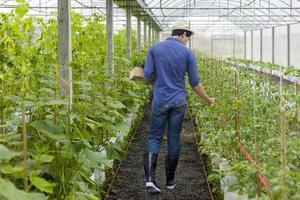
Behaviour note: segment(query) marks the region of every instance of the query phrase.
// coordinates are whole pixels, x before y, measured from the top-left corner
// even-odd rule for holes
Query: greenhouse
[[[300,194],[300,35],[300,0],[0,0],[0,200],[83,200],[87,199],[124,200],[162,199],[169,200],[300,200]]]

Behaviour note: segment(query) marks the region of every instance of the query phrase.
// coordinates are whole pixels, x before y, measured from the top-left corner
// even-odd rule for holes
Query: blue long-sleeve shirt
[[[154,83],[153,102],[158,105],[175,103],[182,102],[186,102],[185,78],[185,74],[188,73],[189,82],[192,87],[194,87],[200,83],[199,78],[197,72],[197,68],[195,58],[192,52],[179,40],[171,37],[166,40],[158,43],[150,47],[148,51],[144,69],[144,76],[146,80],[151,79],[154,75]]]

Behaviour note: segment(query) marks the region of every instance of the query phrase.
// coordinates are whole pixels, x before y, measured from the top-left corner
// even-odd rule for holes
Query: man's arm
[[[151,84],[153,83],[155,78],[154,75],[155,69],[154,64],[154,60],[151,50],[153,49],[149,48],[147,55],[146,60],[144,67],[144,78],[147,82],[147,83]]]
[[[216,101],[215,98],[210,98],[206,93],[204,89],[200,83],[193,88],[194,90],[198,95],[199,96],[205,101],[209,104],[215,104]]]

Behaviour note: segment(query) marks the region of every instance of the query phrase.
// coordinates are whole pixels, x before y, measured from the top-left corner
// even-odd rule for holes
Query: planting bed
[[[145,112],[144,116],[128,149],[126,160],[122,161],[119,169],[117,173],[116,179],[109,194],[106,198],[108,200],[119,200],[124,199],[128,200],[157,199],[166,199],[170,200],[173,199],[180,200],[193,199],[210,200],[211,198],[204,171],[202,164],[199,158],[199,154],[193,132],[191,121],[185,116],[181,138],[182,149],[176,174],[177,184],[177,188],[174,190],[168,190],[165,186],[165,181],[164,158],[166,154],[166,147],[167,141],[165,135],[161,148],[158,160],[158,164],[156,174],[156,179],[163,191],[159,194],[147,194],[144,181],[144,173],[142,161],[143,154],[146,147],[147,139],[148,135],[150,118],[151,114],[150,105],[149,105]]]

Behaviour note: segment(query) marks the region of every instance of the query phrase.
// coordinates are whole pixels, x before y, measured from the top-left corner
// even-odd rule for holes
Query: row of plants
[[[118,137],[121,133],[126,136],[132,128],[126,121],[129,113],[139,113],[148,100],[150,88],[141,82],[133,82],[128,79],[130,69],[139,57],[144,55],[134,55],[134,60],[127,59],[124,50],[126,46],[124,29],[114,34],[115,55],[115,77],[107,77],[105,60],[106,50],[106,39],[104,18],[96,14],[87,18],[72,12],[72,42],[73,104],[70,110],[68,99],[59,96],[58,36],[57,19],[44,20],[37,18],[24,16],[28,11],[28,6],[24,0],[16,0],[19,4],[13,12],[0,14],[0,153],[0,198],[9,200],[60,199],[101,199],[102,192],[102,180],[93,180],[92,175],[95,170],[105,172],[106,168],[111,166],[111,161],[123,159],[124,137]],[[132,33],[135,42],[135,35]]]
[[[251,65],[260,66],[260,67],[268,69],[272,71],[272,70],[276,70],[281,71],[285,74],[283,75],[290,75],[296,77],[300,77],[300,69],[294,66],[289,66],[285,67],[281,65],[275,64],[269,63],[271,62],[257,61],[253,61],[246,59],[229,58],[226,60],[233,62],[241,63],[247,65]]]
[[[200,101],[197,95],[189,90],[189,103],[191,112],[198,126],[197,133],[205,138],[200,144],[202,152],[210,156],[218,156],[221,160],[224,158],[228,161],[231,167],[230,172],[215,170],[215,172],[209,175],[209,179],[214,180],[219,180],[230,173],[237,177],[237,181],[229,189],[229,191],[236,191],[241,194],[247,194],[250,199],[284,199],[295,200],[300,198],[300,162],[299,164],[300,156],[299,111],[300,97],[297,90],[294,85],[288,85],[278,84],[272,81],[268,75],[260,74],[237,65],[233,65],[225,61],[207,57],[197,52],[197,57],[199,68],[198,70],[201,77],[201,81],[206,90],[209,95],[217,98],[217,105],[207,107],[204,103]],[[251,164],[243,155],[237,145],[238,140],[248,151],[254,160],[254,164]],[[257,173],[263,174],[270,183],[270,189],[262,187],[257,178]]]

